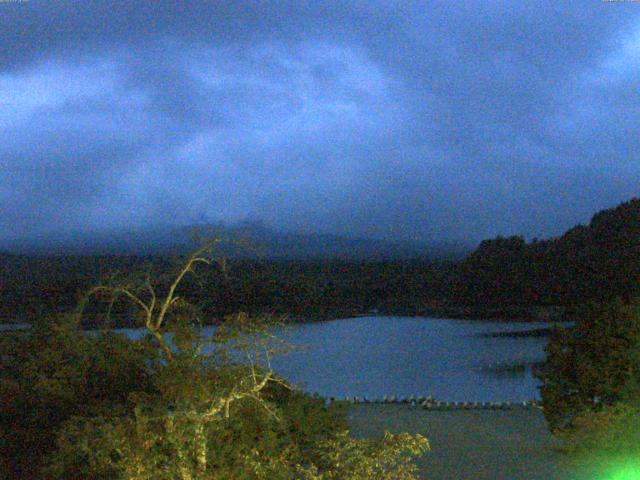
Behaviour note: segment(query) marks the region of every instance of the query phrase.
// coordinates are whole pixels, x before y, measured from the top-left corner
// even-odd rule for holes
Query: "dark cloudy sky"
[[[640,3],[589,0],[408,2],[346,1],[110,1],[0,0],[0,238],[32,237],[47,232],[165,223],[187,223],[204,219],[234,221],[257,218],[285,230],[331,232],[361,237],[472,240],[508,233],[542,237],[558,234],[598,211],[640,194]]]

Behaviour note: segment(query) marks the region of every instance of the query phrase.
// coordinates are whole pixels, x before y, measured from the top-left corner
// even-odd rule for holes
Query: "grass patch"
[[[506,411],[475,410],[445,411],[429,411],[404,405],[357,404],[350,406],[348,418],[354,437],[373,437],[382,435],[385,430],[395,432],[421,433],[429,439],[432,450],[418,461],[421,474],[427,480],[592,480],[602,478],[593,474],[597,466],[579,464],[569,456],[559,451],[560,442],[549,433],[542,412],[534,408],[516,408]]]

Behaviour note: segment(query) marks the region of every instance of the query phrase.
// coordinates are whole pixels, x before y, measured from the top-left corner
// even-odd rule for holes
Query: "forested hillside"
[[[608,300],[616,296],[628,301],[640,294],[640,199],[633,199],[612,209],[602,211],[594,215],[587,226],[578,225],[557,238],[527,243],[519,236],[486,240],[459,265],[449,300],[456,303],[471,305],[567,305],[582,303],[588,300]]]
[[[344,257],[296,259],[276,258],[233,258],[201,268],[198,276],[184,284],[182,295],[192,299],[199,298],[210,321],[242,308],[255,313],[289,314],[297,318],[315,319],[360,314],[376,308],[382,313],[452,315],[456,307],[475,307],[466,314],[470,316],[493,316],[499,308],[503,318],[524,315],[529,307],[577,305],[590,300],[606,301],[619,296],[626,303],[640,295],[640,199],[633,199],[614,208],[597,213],[587,226],[576,226],[560,237],[528,243],[520,236],[484,240],[476,250],[460,261],[435,260],[425,257],[398,259],[361,259]],[[45,311],[72,308],[76,293],[110,277],[111,272],[154,269],[160,282],[172,272],[174,260],[167,256],[152,255],[144,256],[107,255],[99,256],[38,256],[0,255],[0,316],[3,320],[28,319]]]
[[[215,262],[211,265],[201,265],[197,275],[186,280],[181,287],[181,296],[199,302],[210,322],[240,309],[253,313],[287,314],[299,319],[318,319],[359,314],[376,308],[383,312],[414,314],[421,311],[427,299],[441,299],[445,297],[454,264],[418,259],[388,261],[333,259],[295,260],[271,260],[239,259]],[[168,257],[95,256],[33,257],[6,255],[0,257],[0,275],[4,280],[0,285],[0,318],[6,321],[31,319],[51,310],[63,311],[73,308],[77,294],[99,282],[109,282],[112,277],[118,278],[118,272],[153,271],[158,282],[158,288],[168,288],[167,282],[179,260]],[[122,313],[116,303],[113,310],[115,314]]]

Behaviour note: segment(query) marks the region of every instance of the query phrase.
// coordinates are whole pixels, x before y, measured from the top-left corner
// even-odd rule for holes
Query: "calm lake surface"
[[[530,366],[519,372],[498,372],[486,368],[497,361],[503,364],[538,362],[544,360],[544,348],[548,339],[531,337],[482,337],[482,333],[513,331],[550,327],[543,323],[511,323],[404,317],[388,317],[376,316],[294,325],[284,337],[291,343],[305,347],[307,351],[290,353],[284,357],[273,359],[273,369],[308,392],[317,392],[324,396],[379,398],[394,395],[401,397],[433,395],[435,399],[446,401],[518,401],[539,398],[538,382],[532,375]]]
[[[289,343],[304,348],[271,360],[274,370],[306,391],[324,396],[341,398],[353,396],[375,398],[394,395],[400,397],[432,395],[438,401],[508,401],[515,402],[539,398],[538,381],[533,377],[529,364],[544,360],[544,347],[548,339],[536,337],[493,337],[481,335],[486,333],[516,331],[550,327],[548,323],[494,322],[407,317],[374,316],[294,325],[277,334]],[[497,362],[501,364],[525,364],[528,366],[512,371],[489,368]],[[142,330],[123,329],[122,332],[133,338],[141,336]],[[204,330],[212,333],[215,327],[208,327]]]

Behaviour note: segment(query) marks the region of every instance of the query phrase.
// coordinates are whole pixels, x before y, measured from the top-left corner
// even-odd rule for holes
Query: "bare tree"
[[[169,434],[175,433],[176,429],[188,427],[192,439],[197,446],[192,449],[179,448],[176,453],[181,478],[185,480],[194,478],[189,466],[189,459],[194,460],[199,471],[204,472],[207,468],[207,445],[206,424],[221,418],[229,418],[231,403],[245,399],[253,399],[272,415],[278,416],[260,394],[270,382],[276,382],[291,388],[284,381],[274,375],[270,360],[272,355],[283,350],[284,342],[280,342],[280,348],[273,348],[277,339],[268,332],[265,326],[256,326],[246,314],[240,312],[228,321],[233,325],[229,328],[219,328],[219,343],[234,339],[234,349],[243,353],[246,361],[232,385],[227,389],[209,391],[209,397],[203,402],[199,401],[192,403],[190,408],[152,419],[161,421]],[[110,282],[96,285],[84,294],[75,312],[80,320],[88,304],[95,297],[108,303],[107,318],[115,302],[122,298],[137,308],[144,318],[144,326],[156,341],[168,366],[174,364],[180,348],[167,342],[166,333],[172,331],[173,326],[168,323],[170,314],[176,309],[190,307],[189,303],[178,294],[179,287],[187,275],[195,273],[195,267],[199,264],[211,265],[215,261],[226,274],[226,261],[213,258],[212,251],[224,240],[217,238],[208,241],[188,257],[168,286],[163,295],[155,285],[149,270],[143,279],[120,283]],[[194,351],[194,355],[200,354],[202,345]],[[179,428],[179,418],[182,422]]]

